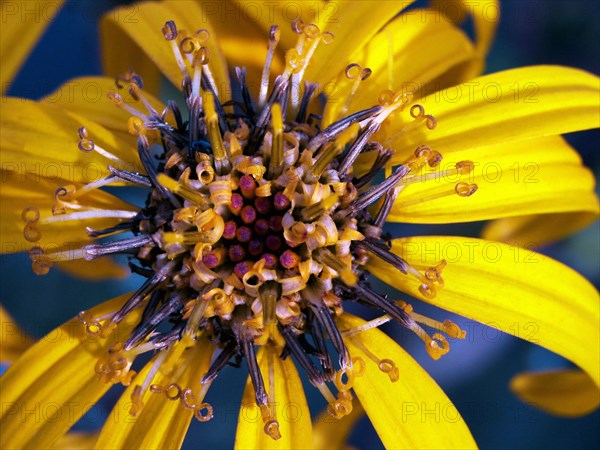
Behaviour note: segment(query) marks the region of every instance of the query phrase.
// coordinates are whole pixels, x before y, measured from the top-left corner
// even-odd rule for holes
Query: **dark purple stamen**
[[[266,214],[270,211],[271,207],[272,204],[270,199],[266,197],[257,197],[255,200],[255,206],[257,211],[261,214]]]
[[[274,203],[275,209],[280,210],[280,211],[288,208],[290,204],[290,201],[287,196],[286,196],[281,192],[277,192],[274,197]]]
[[[237,240],[243,243],[249,242],[251,240],[252,236],[252,231],[249,227],[245,226],[240,226],[236,231],[236,236]]]
[[[270,222],[265,219],[259,219],[255,222],[254,227],[254,229],[257,234],[261,236],[262,236],[266,235],[269,231],[269,223]]]
[[[229,259],[234,262],[239,262],[243,260],[245,258],[246,254],[245,248],[238,244],[235,244],[230,247],[228,251]]]
[[[256,220],[257,214],[256,210],[252,207],[252,206],[248,205],[243,207],[241,211],[240,216],[243,222],[247,224],[251,224]]]
[[[272,251],[276,251],[280,249],[282,244],[282,239],[278,236],[273,235],[269,235],[266,239],[266,245],[268,249]]]

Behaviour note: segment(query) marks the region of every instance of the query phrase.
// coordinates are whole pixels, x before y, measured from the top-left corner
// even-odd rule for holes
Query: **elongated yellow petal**
[[[284,54],[288,49],[296,46],[298,35],[292,30],[291,25],[295,19],[300,19],[306,24],[319,22],[320,18],[325,21],[336,20],[339,7],[339,2],[331,4],[322,0],[310,1],[301,1],[292,3],[276,2],[259,2],[251,4],[243,0],[235,0],[219,7],[209,1],[203,1],[204,9],[214,23],[216,28],[225,30],[228,22],[222,19],[225,9],[231,12],[224,16],[230,19],[229,24],[233,17],[239,25],[239,30],[231,30],[231,26],[226,29],[227,34],[242,35],[247,33],[251,36],[256,36],[256,27],[260,30],[259,34],[266,38],[272,25],[278,25],[280,29],[280,49]],[[234,57],[239,59],[239,55]]]
[[[377,103],[379,93],[384,89],[401,90],[416,92],[426,83],[434,79],[455,65],[473,57],[473,47],[465,34],[443,18],[438,20],[425,20],[435,16],[433,11],[420,9],[403,14],[388,24],[363,48],[354,54],[352,60],[373,71],[370,77],[361,85],[352,101],[352,108],[358,110],[370,107]],[[334,91],[330,99],[336,100]],[[343,104],[343,99],[337,102]],[[441,41],[445,45],[438,45]]]
[[[98,280],[114,278],[123,278],[130,274],[129,269],[125,266],[116,262],[111,256],[107,256],[88,261],[79,261],[81,260],[57,263],[57,267],[74,277],[90,280]]]
[[[1,332],[0,337],[0,363],[14,362],[32,345],[33,341],[18,325],[1,304],[0,305],[0,328]]]
[[[2,38],[0,42],[0,55],[2,62],[2,67],[0,80],[3,92],[7,90],[7,84],[11,82],[16,75],[29,54],[47,27],[52,21],[62,6],[63,1],[43,2],[28,0],[17,2],[2,2]]]
[[[594,411],[600,404],[600,393],[597,387],[586,373],[578,370],[557,370],[559,371],[521,373],[513,378],[510,383],[511,390],[522,400],[555,415],[570,417],[577,417]]]
[[[107,164],[119,165],[92,151],[86,153],[78,149],[79,140],[78,129],[83,126],[87,129],[89,137],[95,144],[114,154],[122,160],[125,165],[124,169],[142,171],[137,154],[134,138],[124,140],[105,128],[86,117],[67,112],[55,105],[14,98],[2,99],[0,123],[2,130],[0,139],[2,170],[22,174],[28,173],[52,180],[63,180],[73,183],[85,183],[95,181],[108,174]]]
[[[94,447],[97,441],[98,437],[98,433],[74,432],[69,432],[60,439],[52,448],[56,450],[88,450]]]
[[[97,449],[118,448],[179,449],[182,443],[194,413],[193,409],[186,409],[180,397],[173,400],[168,399],[165,393],[158,394],[147,391],[143,398],[143,406],[140,412],[134,416],[129,413],[132,406],[132,394],[138,385],[142,385],[153,365],[154,360],[148,363],[119,399],[110,416],[112,420],[106,421],[96,445]],[[194,396],[187,395],[188,402],[199,394],[200,388],[199,382],[202,375],[208,371],[214,349],[213,345],[205,339],[201,339],[192,347],[184,350],[176,365],[186,365],[179,377],[173,379],[173,374],[166,374],[164,369],[159,371],[152,383],[162,386],[168,386],[175,382],[182,390],[191,389]],[[184,345],[180,343],[175,345]]]
[[[375,328],[343,339],[352,357],[361,357],[365,363],[365,370],[363,376],[356,376],[353,388],[386,448],[427,449],[451,448],[468,449],[477,447],[468,428],[457,409],[443,391],[419,364],[395,342],[384,333]],[[381,371],[372,356],[393,361],[398,369],[399,379],[393,383],[385,372]],[[358,327],[366,322],[361,319],[345,312],[337,321],[341,330]]]
[[[483,239],[507,243],[512,245],[529,246],[537,247],[560,240],[588,226],[598,219],[598,214],[594,212],[574,212],[570,213],[543,214],[501,218],[488,223],[481,234]]]
[[[392,244],[392,251],[414,266],[426,268],[444,260],[448,263],[441,273],[446,285],[438,290],[435,298],[428,300],[418,290],[418,282],[402,276],[394,269],[376,258],[371,258],[368,265],[377,277],[409,294],[443,308],[537,344],[567,358],[586,371],[596,384],[600,385],[600,333],[598,327],[600,318],[598,293],[592,285],[575,271],[560,263],[530,250],[499,243],[470,238],[441,236],[395,239]]]
[[[416,182],[407,186],[398,196],[388,220],[415,223],[442,223],[472,221],[531,214],[578,212],[598,213],[598,200],[594,191],[595,181],[592,172],[581,165],[581,158],[560,135],[508,143],[473,150],[469,149],[451,152],[437,168],[427,170],[415,178]],[[467,198],[454,194],[455,186],[460,182],[478,185],[478,191]],[[467,160],[473,162],[474,168],[469,174],[460,175],[452,172],[458,162]],[[440,174],[431,180],[426,177],[435,172]]]
[[[331,80],[353,60],[354,52],[364,48],[375,34],[388,22],[410,5],[413,1],[391,2],[383,2],[371,0],[362,0],[358,2],[350,0],[328,2],[324,7],[323,11],[315,17],[316,23],[322,31],[334,33],[335,39],[330,45],[323,45],[316,51],[313,63],[307,70],[306,79],[324,82]]]
[[[117,89],[115,79],[107,77],[81,77],[72,79],[66,82],[52,93],[42,99],[41,102],[64,108],[73,113],[90,118],[110,131],[121,133],[121,137],[129,141],[131,147],[135,149],[135,138],[128,134],[128,120],[132,115],[120,108],[107,98],[107,94],[117,92],[123,97],[125,102],[146,115],[147,111],[141,102],[136,102],[127,92],[127,88]],[[143,93],[154,108],[161,113],[166,106],[146,90],[145,80]]]
[[[137,3],[132,13],[131,7],[125,6],[107,13],[102,20],[101,27],[102,40],[105,44],[103,48],[103,60],[107,62],[114,59],[120,61],[120,66],[104,64],[108,75],[116,76],[124,72],[135,63],[137,57],[127,61],[119,55],[121,46],[125,44],[130,48],[134,45],[140,49],[139,55],[143,54],[150,59],[175,86],[181,89],[181,74],[174,57],[170,43],[166,41],[161,30],[167,21],[171,20],[176,22],[179,32],[185,30],[190,36],[200,29],[206,29],[210,34],[210,39],[202,45],[209,48],[210,60],[210,67],[219,91],[225,93],[228,99],[230,95],[230,91],[227,65],[219,47],[219,39],[210,23],[207,15],[203,13],[201,5],[196,2],[182,1],[166,3],[159,2],[145,2]],[[127,15],[131,11],[132,20],[123,20],[123,15]],[[124,56],[132,55],[130,49]],[[140,69],[135,71],[144,76]]]
[[[134,312],[117,329],[110,337],[102,340],[87,338],[82,324],[75,318],[50,333],[29,349],[0,379],[0,390],[4,407],[1,412],[0,423],[0,440],[2,448],[47,448],[59,439],[106,391],[111,386],[98,380],[94,368],[98,359],[105,354],[109,346],[115,342],[115,336],[123,336],[131,330],[139,312]],[[98,316],[113,311],[123,304],[130,294],[115,298],[89,311]]]
[[[580,70],[555,66],[533,66],[491,74],[422,98],[417,102],[425,108],[426,113],[435,116],[438,126],[433,130],[428,130],[424,125],[402,128],[413,120],[406,111],[392,123],[391,132],[383,137],[385,145],[391,146],[396,152],[393,161],[399,164],[420,145],[426,144],[446,155],[466,148],[475,149],[502,143],[506,144],[530,138],[559,134],[597,127],[600,121],[600,102],[598,77]]]
[[[239,414],[235,445],[236,449],[275,449],[310,448],[312,444],[312,425],[309,411],[301,381],[291,357],[284,360],[279,359],[280,351],[273,347],[260,347],[257,357],[259,365],[271,403],[270,410],[275,412],[273,419],[278,421],[281,438],[274,440],[264,432],[264,425],[259,408],[255,405],[255,393],[250,377],[247,381],[242,400],[242,406]]]
[[[54,191],[66,183],[52,183],[34,175],[25,176],[19,174],[0,172],[3,182],[1,195],[3,211],[2,221],[0,225],[0,252],[5,253],[14,253],[26,251],[33,246],[40,246],[47,254],[65,248],[75,249],[81,244],[87,243],[91,240],[85,228],[102,229],[116,224],[123,219],[113,218],[93,218],[44,223],[45,219],[53,218],[52,209],[55,203]],[[85,195],[82,202],[89,207],[98,209],[131,211],[134,215],[137,208],[122,201],[107,192],[99,190],[94,190]],[[34,231],[29,231],[30,241],[26,240],[24,232],[26,226],[23,210],[29,207],[35,208],[39,213],[39,219],[33,223]],[[35,214],[33,210],[25,214],[25,218],[34,218]]]
[[[323,411],[317,418],[313,424],[313,449],[319,449],[343,450],[349,447],[347,441],[355,425],[361,418],[365,416],[365,412],[360,401],[353,401],[353,408],[351,413],[339,419],[334,418],[328,411]]]
[[[448,19],[456,23],[462,22],[467,16],[471,18],[475,34],[475,45],[476,53],[473,59],[466,65],[462,69],[462,80],[467,80],[482,73],[485,65],[485,58],[493,41],[500,18],[500,6],[498,1],[494,0],[489,0],[474,2],[467,0],[432,0],[432,6]]]

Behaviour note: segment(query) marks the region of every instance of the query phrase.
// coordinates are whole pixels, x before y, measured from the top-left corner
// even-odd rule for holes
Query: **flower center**
[[[319,45],[331,42],[333,35],[295,20],[293,27],[299,35],[297,47],[287,52],[285,69],[268,92],[270,66],[279,38],[279,28],[272,27],[258,105],[251,101],[243,69],[236,69],[242,100],[221,103],[209,64],[206,29],[189,36],[169,21],[162,29],[182,73],[188,121],[173,101],[160,115],[143,95],[141,77],[132,72],[117,79],[117,86],[147,107],[145,113],[129,105],[118,92],[109,96],[115,104],[132,114],[128,130],[137,137],[137,149],[145,174],[125,169],[119,157],[95,144],[85,127],[79,130],[80,151],[97,152],[110,161],[106,178],[84,186],[66,186],[55,192],[54,216],[42,218],[36,207],[23,210],[25,239],[35,243],[41,239],[40,226],[62,221],[113,218],[121,222],[106,229],[88,231],[93,238],[129,231],[132,237],[87,245],[74,251],[47,252],[35,246],[30,253],[36,274],[46,273],[53,261],[94,258],[115,253],[130,254],[132,270],[146,277],[144,284],[117,310],[97,318],[85,311],[79,316],[89,335],[107,337],[135,310],[144,310],[134,328],[95,367],[105,382],[135,383],[132,414],[137,414],[148,391],[178,400],[202,422],[211,418],[214,409],[203,400],[213,380],[230,360],[245,357],[267,434],[276,439],[280,436],[274,410],[273,371],[260,371],[255,346],[274,347],[284,358],[291,354],[328,401],[332,415],[339,418],[352,411],[351,383],[364,369],[364,361],[350,356],[343,339],[394,318],[422,338],[430,355],[436,359],[448,351],[448,343],[440,332],[429,337],[418,322],[461,339],[465,334],[452,322],[439,323],[413,312],[409,304],[394,302],[370,289],[365,265],[370,257],[378,257],[399,269],[399,275],[415,278],[423,295],[432,298],[443,284],[444,260],[434,267],[416,268],[391,252],[381,229],[398,195],[426,166],[437,167],[442,155],[423,145],[393,171],[389,163],[393,152],[372,139],[387,118],[405,110],[412,97],[406,93],[385,91],[376,106],[346,116],[354,92],[371,71],[352,63],[342,77],[347,101],[326,106],[322,118],[308,113],[316,85],[302,82],[305,69]],[[146,206],[136,213],[85,206],[84,197],[95,189],[119,182],[149,188]],[[185,365],[174,364],[179,356],[198,345],[213,345],[221,350],[202,379],[200,392],[176,382]],[[359,329],[339,331],[334,318],[343,312],[344,301],[357,301],[380,309],[385,315]],[[158,353],[144,379],[133,378],[132,361],[140,354],[150,351]],[[408,109],[414,125],[435,128],[436,122],[419,104]],[[393,382],[400,376],[394,362],[366,350]],[[446,195],[470,196],[477,187],[461,181]],[[464,175],[473,169],[471,161],[462,161],[451,172]],[[359,156],[372,163],[361,171],[353,169]],[[159,371],[170,378],[167,384],[153,382]],[[383,182],[374,181],[383,168],[388,172]],[[328,382],[338,390],[337,396],[331,392]]]

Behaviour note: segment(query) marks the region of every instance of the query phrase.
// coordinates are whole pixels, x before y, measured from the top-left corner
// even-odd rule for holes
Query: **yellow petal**
[[[107,94],[117,92],[123,97],[125,102],[145,114],[146,110],[140,102],[136,102],[128,93],[126,89],[118,90],[115,84],[115,79],[107,77],[82,77],[72,79],[66,82],[55,91],[41,100],[41,102],[60,107],[84,117],[90,118],[110,131],[122,133],[121,137],[129,141],[131,147],[135,148],[135,138],[129,135],[127,122],[131,114],[120,108],[107,98]],[[145,83],[143,93],[154,108],[161,113],[165,107],[163,103],[148,92]]]
[[[272,25],[278,25],[280,30],[280,38],[279,49],[284,53],[289,49],[296,46],[298,35],[292,30],[291,25],[295,19],[300,19],[306,24],[318,22],[320,17],[325,20],[336,20],[336,15],[339,8],[338,2],[331,4],[322,0],[296,2],[292,3],[276,2],[261,2],[249,3],[243,0],[234,0],[233,2],[221,3],[220,7],[209,1],[203,2],[206,13],[218,29],[224,28],[223,34],[245,35],[247,33],[253,36],[257,36],[257,28],[265,40]],[[239,29],[226,29],[227,25],[232,23],[232,18],[239,25]]]
[[[534,372],[522,373],[514,377],[510,383],[511,390],[522,400],[555,415],[569,417],[577,417],[594,411],[600,404],[600,393],[596,385],[587,374],[581,371],[573,369],[544,372]]]
[[[60,439],[52,448],[56,450],[88,450],[94,448],[98,438],[98,433],[74,432],[69,432]]]
[[[114,10],[105,15],[101,24],[101,33],[104,44],[103,49],[103,61],[114,59],[120,60],[120,66],[105,67],[108,75],[116,76],[134,66],[138,57],[144,55],[149,58],[175,86],[181,89],[181,73],[177,65],[169,42],[165,40],[162,29],[166,21],[172,20],[176,22],[179,31],[187,31],[190,35],[201,29],[209,30],[210,38],[204,45],[208,47],[210,56],[210,68],[213,74],[219,93],[225,93],[225,97],[229,98],[231,94],[226,62],[219,47],[219,39],[199,3],[186,1],[174,1],[169,3],[153,2],[136,3],[134,12],[128,5]],[[122,59],[134,53],[130,50],[120,56],[120,49],[123,45],[139,47],[138,55],[129,60]],[[123,15],[132,14],[132,20],[123,20]],[[143,78],[145,73],[136,69]]]
[[[493,41],[500,18],[500,4],[495,0],[489,0],[474,2],[467,0],[433,0],[432,7],[436,9],[448,19],[456,23],[460,23],[467,15],[471,17],[475,34],[475,42],[476,56],[463,69],[462,80],[469,79],[482,73],[485,65],[485,58]]]
[[[0,55],[2,62],[2,67],[0,80],[3,91],[7,90],[7,84],[11,82],[48,25],[54,18],[62,6],[63,1],[43,2],[29,0],[16,2],[2,2],[2,38],[0,42]]]
[[[78,150],[78,129],[83,126],[87,128],[89,137],[97,145],[113,153],[124,161],[125,169],[142,171],[137,154],[136,140],[133,136],[125,140],[86,117],[70,113],[55,105],[14,98],[2,98],[0,124],[3,130],[0,139],[2,166],[3,171],[21,174],[28,173],[54,180],[58,179],[76,183],[96,181],[109,173],[105,166],[111,162],[94,151],[87,153]]]
[[[397,152],[392,161],[399,164],[420,145],[426,144],[447,156],[451,152],[467,148],[474,149],[502,143],[506,144],[530,138],[559,134],[598,127],[600,120],[600,101],[598,77],[577,69],[554,66],[533,66],[491,74],[419,99],[427,114],[431,114],[437,119],[437,128],[429,130],[422,124],[403,131],[402,126],[413,120],[406,111],[391,124],[390,134],[382,136],[385,145],[391,146]]]
[[[443,259],[448,263],[441,273],[446,285],[437,290],[437,295],[431,300],[425,299],[418,290],[419,283],[399,274],[396,270],[376,258],[371,258],[368,266],[375,276],[405,292],[442,308],[501,330],[546,348],[572,361],[588,373],[596,384],[600,385],[600,333],[598,326],[600,319],[598,292],[587,280],[570,268],[552,259],[527,249],[473,238],[436,236],[394,239],[391,250],[414,266],[425,268],[435,265]]]
[[[27,334],[23,332],[14,320],[0,303],[0,328],[1,332],[0,341],[0,363],[14,362],[32,345],[33,341]]]
[[[290,24],[295,17],[284,18],[283,8],[287,9],[286,15],[295,14],[298,9],[302,11],[302,17],[306,20],[312,21],[312,9],[308,3],[301,3],[287,4],[276,2],[268,3],[237,1],[216,2],[201,0],[201,4],[205,15],[210,22],[219,38],[219,43],[223,53],[230,67],[245,67],[247,71],[247,83],[251,91],[255,96],[259,91],[262,71],[267,53],[267,45],[270,27],[278,24],[280,31],[280,42],[277,47],[270,72],[280,74],[283,70],[285,52],[296,44],[297,35],[292,31]],[[323,4],[322,0],[317,0],[311,4],[317,9]]]
[[[468,449],[477,447],[468,428],[457,409],[443,391],[419,364],[395,342],[384,333],[375,328],[343,339],[352,357],[361,357],[365,363],[365,370],[363,376],[356,376],[353,388],[386,448],[427,449]],[[378,364],[370,358],[369,352],[380,359],[388,359],[394,362],[399,372],[399,379],[395,382],[391,382],[387,374],[379,370]],[[361,319],[345,312],[337,321],[342,330],[358,327],[366,322]],[[362,348],[366,348],[369,353],[365,352]]]
[[[590,225],[598,219],[598,212],[574,212],[568,213],[545,214],[511,217],[491,221],[483,228],[482,239],[502,242],[514,245],[538,247],[560,240]]]
[[[416,178],[417,182],[409,185],[399,194],[388,219],[392,221],[418,223],[443,223],[485,220],[504,217],[532,214],[578,212],[598,213],[598,199],[594,191],[595,181],[592,172],[581,165],[581,158],[561,136],[552,136],[505,144],[501,144],[478,149],[468,149],[452,152],[443,160],[439,167],[427,170]],[[455,169],[456,163],[467,160],[474,162],[474,171],[462,176],[442,171]],[[477,184],[478,190],[468,198],[454,194],[458,182]],[[435,172],[441,173],[436,178],[427,180],[426,175]]]
[[[339,419],[334,418],[328,411],[323,411],[314,422],[313,427],[313,444],[312,448],[317,449],[344,450],[348,448],[347,441],[355,425],[365,414],[364,409],[359,401],[353,401],[353,408],[351,413]]]
[[[168,400],[165,394],[158,394],[147,391],[144,396],[143,401],[144,405],[138,415],[134,416],[129,413],[132,406],[132,394],[136,386],[142,384],[152,367],[153,359],[144,368],[121,396],[105,424],[96,445],[97,449],[118,448],[179,449],[182,443],[193,416],[193,410],[185,408],[180,399]],[[184,350],[177,363],[178,366],[185,364],[185,368],[179,377],[175,379],[160,370],[152,382],[165,387],[175,382],[184,390],[188,388],[192,390],[195,399],[200,389],[199,381],[202,375],[208,371],[214,349],[213,345],[205,339],[201,339],[192,347]],[[180,343],[175,345],[184,345]]]
[[[348,1],[332,1],[324,5],[321,13],[316,15],[316,23],[322,31],[327,31],[333,33],[335,37],[333,43],[326,45],[321,45],[317,50],[312,64],[307,70],[305,79],[316,82],[325,83],[331,80],[349,64],[353,62],[354,53],[366,46],[376,33],[388,22],[410,5],[413,1],[391,2],[385,2],[370,0]]]
[[[384,89],[396,90],[401,89],[414,92],[419,90],[422,85],[434,79],[455,65],[473,57],[473,47],[465,34],[446,20],[425,20],[435,13],[431,11],[419,9],[403,14],[388,24],[363,48],[354,54],[351,60],[373,71],[370,77],[363,82],[352,100],[352,109],[361,110],[377,104],[379,93]],[[333,90],[328,99],[336,101],[340,105],[344,104],[343,99],[336,99],[337,91]],[[445,45],[438,45],[441,41]]]
[[[95,339],[87,338],[84,327],[77,318],[73,319],[51,332],[28,350],[19,360],[14,363],[0,379],[0,392],[4,406],[1,412],[0,423],[0,442],[2,448],[47,448],[59,439],[89,409],[89,405],[97,401],[111,385],[98,381],[94,368],[98,359],[106,354],[108,347],[115,342],[115,337],[125,335],[131,330],[140,313],[135,311],[106,339]],[[101,315],[116,310],[132,294],[125,294],[90,310],[93,315]]]
[[[34,175],[24,176],[19,174],[0,172],[3,182],[1,194],[3,212],[2,221],[0,225],[0,252],[5,253],[15,253],[29,250],[33,246],[40,246],[48,254],[63,248],[73,249],[92,240],[87,234],[86,227],[101,229],[117,224],[121,219],[108,218],[71,220],[62,222],[40,223],[43,219],[53,217],[52,208],[55,203],[54,198],[54,193],[57,188],[64,186],[65,182],[53,183]],[[104,191],[94,189],[83,197],[84,204],[96,209],[136,211],[137,208],[122,201],[116,197]],[[25,239],[24,234],[25,222],[22,215],[23,210],[29,206],[38,209],[40,218],[35,227],[40,233],[39,240],[32,242]]]
[[[239,414],[235,445],[236,449],[277,449],[310,448],[312,444],[312,426],[309,411],[301,381],[291,357],[284,360],[279,359],[280,351],[273,347],[260,347],[257,357],[267,392],[275,410],[281,436],[277,441],[273,439],[265,433],[260,411],[255,402],[255,393],[250,377],[248,377],[242,400],[242,406]],[[270,385],[270,376],[274,384]]]
[[[112,278],[123,278],[130,274],[130,272],[126,266],[119,264],[110,256],[105,256],[89,261],[83,261],[79,260],[75,261],[69,261],[57,263],[57,267],[74,277],[89,280],[100,280]]]

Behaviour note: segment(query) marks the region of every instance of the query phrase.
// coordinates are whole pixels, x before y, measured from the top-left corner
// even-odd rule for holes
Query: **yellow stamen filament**
[[[307,207],[302,210],[302,216],[303,220],[307,221],[311,221],[317,218],[322,214],[329,211],[339,200],[339,197],[334,194],[318,202]]]
[[[277,420],[275,389],[274,360],[274,349],[267,349],[268,375],[268,387],[269,385],[268,402],[269,410],[268,419],[265,424],[264,429],[265,433],[269,435],[272,439],[277,440],[281,438],[281,435],[279,429],[279,424]]]
[[[198,206],[204,206],[207,202],[206,197],[202,194],[174,180],[168,176],[163,173],[159,173],[157,178],[159,183],[164,187],[170,191],[184,198],[194,204]]]
[[[219,175],[230,169],[230,163],[222,138],[221,132],[219,126],[219,122],[215,107],[215,99],[211,91],[205,91],[203,94],[203,103],[208,131],[209,139],[214,157],[216,170]]]
[[[438,199],[456,194],[460,197],[469,197],[475,193],[478,189],[477,184],[473,183],[460,182],[451,190],[445,190],[438,193],[432,194],[427,196],[423,196],[411,201],[403,202],[397,202],[396,207],[400,208],[414,205]]]
[[[283,133],[284,129],[281,106],[277,103],[274,103],[271,107],[271,122],[273,137],[272,136],[271,158],[269,168],[269,173],[274,177],[281,174],[284,154],[284,150]]]

